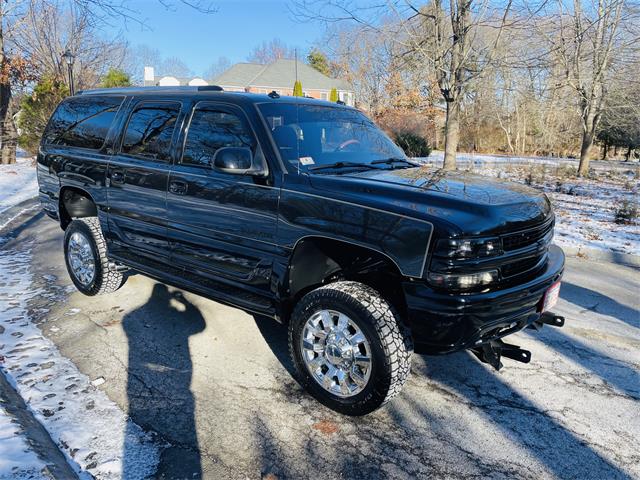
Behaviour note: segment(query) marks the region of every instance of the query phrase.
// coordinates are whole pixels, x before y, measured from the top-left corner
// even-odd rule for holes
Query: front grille
[[[541,240],[553,229],[554,224],[553,220],[538,226],[518,232],[504,235],[502,238],[503,249],[506,251],[512,251],[532,245]]]
[[[522,274],[534,270],[541,262],[543,255],[522,259],[503,265],[501,268],[502,277],[507,278]]]

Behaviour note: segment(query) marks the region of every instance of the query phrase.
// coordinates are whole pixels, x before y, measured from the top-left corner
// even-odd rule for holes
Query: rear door
[[[110,235],[112,242],[110,252],[117,256],[126,258],[141,255],[155,259],[159,257],[168,258],[169,250],[166,233],[167,223],[166,197],[168,177],[172,162],[174,137],[178,136],[181,102],[138,99],[134,99],[116,152],[110,160],[107,175]]]
[[[255,155],[262,155],[254,130],[242,110],[237,106],[208,102],[199,102],[194,108],[187,125],[183,156],[170,173],[167,201],[169,221],[168,233],[172,248],[172,263],[183,266],[187,271],[233,285],[245,286],[248,302],[261,303],[261,300],[251,300],[251,292],[264,295],[269,291],[273,257],[277,249],[276,236],[278,189],[271,187],[269,178],[225,173],[213,169],[211,162],[216,151],[223,147],[250,147]]]

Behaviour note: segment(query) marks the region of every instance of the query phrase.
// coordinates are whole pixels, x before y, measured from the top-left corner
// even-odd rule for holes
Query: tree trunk
[[[630,145],[629,144],[628,149],[626,155],[626,159],[624,160],[628,162],[631,158],[632,146]]]
[[[9,78],[2,78],[0,81],[0,164],[8,164],[15,163],[16,159],[16,141],[17,133],[10,106],[11,104],[11,86]],[[4,48],[4,38],[3,21],[4,13],[0,8],[0,70],[4,70],[5,64],[7,60]],[[3,75],[3,77],[8,77],[8,75]]]
[[[598,117],[594,112],[593,108],[586,106],[583,109],[583,117],[582,121],[583,131],[578,172],[578,176],[587,176],[589,172],[589,164],[590,160],[589,156],[591,147],[592,147],[598,122]]]
[[[608,143],[605,141],[603,144],[602,160],[606,160],[607,158],[608,151],[609,147]]]
[[[16,159],[17,130],[13,118],[10,106],[11,100],[11,86],[5,82],[0,85],[0,164],[10,164],[15,163]]]
[[[443,168],[446,170],[452,170],[456,169],[456,155],[459,139],[459,103],[454,101],[455,102],[447,102],[447,108],[445,124],[445,151]]]

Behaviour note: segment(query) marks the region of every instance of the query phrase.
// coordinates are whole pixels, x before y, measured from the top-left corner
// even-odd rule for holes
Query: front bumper
[[[417,350],[434,353],[446,353],[469,348],[497,339],[518,331],[538,320],[541,314],[538,310],[540,302],[547,289],[561,278],[564,268],[564,252],[558,247],[552,244],[549,248],[547,266],[533,279],[519,285],[489,292],[464,294],[449,294],[435,291],[425,283],[410,281],[402,283],[408,310],[408,321],[412,331]]]

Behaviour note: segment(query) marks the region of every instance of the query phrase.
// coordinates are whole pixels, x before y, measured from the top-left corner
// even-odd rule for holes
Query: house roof
[[[292,89],[296,76],[296,60],[280,59],[270,64],[266,65],[251,63],[237,63],[211,81],[214,84],[222,86],[249,87],[248,86]],[[304,89],[313,89],[330,90],[334,88],[341,90],[351,90],[350,84],[342,80],[331,78],[302,62],[297,62],[297,77]]]

